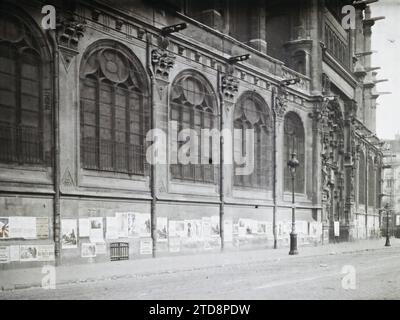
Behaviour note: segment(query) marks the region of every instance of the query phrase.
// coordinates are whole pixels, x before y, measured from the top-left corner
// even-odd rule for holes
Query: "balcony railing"
[[[0,162],[7,163],[32,164],[43,164],[44,160],[43,151],[43,134],[41,130],[37,128],[19,125],[15,125],[0,123]]]

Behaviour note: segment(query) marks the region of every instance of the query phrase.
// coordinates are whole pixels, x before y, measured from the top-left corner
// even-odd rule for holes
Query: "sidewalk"
[[[56,268],[56,281],[57,285],[98,281],[114,279],[137,277],[143,277],[158,274],[168,274],[183,271],[187,271],[203,269],[216,268],[232,265],[238,265],[272,261],[279,259],[293,259],[294,257],[288,255],[288,247],[283,248],[247,251],[239,251],[220,253],[214,253],[157,258],[153,259],[129,260],[123,261],[76,265],[60,266]],[[372,250],[389,250],[394,247],[400,249],[400,239],[391,238],[392,247],[384,247],[385,239],[383,238],[376,240],[362,240],[350,243],[330,244],[313,247],[299,247],[299,253],[298,257],[323,256],[323,255],[349,253]],[[43,278],[46,274],[42,274],[42,268],[31,268],[27,269],[20,269],[0,271],[0,287],[2,291],[19,289],[33,287],[40,287]]]

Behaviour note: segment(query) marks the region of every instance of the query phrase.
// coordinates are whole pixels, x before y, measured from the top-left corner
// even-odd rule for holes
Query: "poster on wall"
[[[89,258],[96,257],[96,244],[92,243],[82,243],[81,248],[81,257],[84,258]]]
[[[118,212],[115,214],[117,221],[117,227],[118,237],[120,238],[124,238],[128,237],[128,212]]]
[[[152,253],[152,247],[153,243],[151,238],[149,239],[141,239],[140,242],[140,254],[143,255],[151,255]]]
[[[5,239],[9,238],[9,218],[1,217],[0,220],[0,239]]]
[[[137,224],[138,232],[140,237],[150,237],[151,235],[151,221],[150,214],[144,213],[141,213],[137,214]]]
[[[38,259],[38,249],[37,245],[20,245],[20,260],[21,262],[30,261],[37,261]]]
[[[96,255],[97,255],[107,254],[107,247],[105,242],[101,242],[103,243],[98,243],[94,244],[96,245]]]
[[[211,236],[211,218],[209,217],[203,217],[202,220],[202,231],[203,239],[209,239]]]
[[[84,237],[89,237],[90,235],[90,227],[89,218],[80,218],[79,221],[79,237],[83,238]]]
[[[257,230],[257,221],[250,219],[239,219],[239,236],[251,236],[255,234]]]
[[[198,241],[200,238],[201,240],[202,229],[202,225],[201,220],[197,219],[195,220],[185,220],[184,223],[184,229],[185,237],[190,241]]]
[[[53,261],[55,260],[54,251],[54,245],[38,245],[37,248],[38,250],[37,255],[38,261]]]
[[[169,252],[173,253],[180,252],[181,241],[180,237],[175,236],[173,237],[170,236],[169,239]]]
[[[48,239],[49,237],[49,221],[48,217],[37,217],[36,220],[36,225],[37,239]]]
[[[101,217],[93,217],[89,218],[89,224],[90,228],[89,233],[90,242],[95,243],[105,242],[104,241],[103,222],[103,218]]]
[[[220,233],[220,217],[218,216],[212,216],[210,220],[210,227],[211,237],[219,237]]]
[[[265,235],[267,232],[267,225],[265,221],[257,221],[257,229],[256,233],[261,235]]]
[[[162,242],[166,242],[168,239],[168,221],[167,217],[157,217],[157,232],[156,230],[157,236],[157,241]]]
[[[9,254],[10,262],[19,261],[20,259],[20,246],[18,245],[11,245],[9,248]]]
[[[334,235],[335,237],[339,237],[340,234],[339,221],[334,221]]]
[[[185,222],[183,221],[178,221],[170,220],[169,223],[169,227],[168,229],[170,238],[171,237],[186,237],[185,230]]]
[[[231,219],[228,219],[224,220],[224,241],[227,242],[232,242],[233,238],[233,222]]]
[[[132,238],[136,238],[139,237],[138,220],[138,215],[137,213],[129,212],[127,216],[127,223],[128,229],[127,233],[128,237]]]
[[[0,246],[0,264],[3,263],[8,263],[10,262],[9,251],[9,247],[7,246]]]
[[[62,248],[64,249],[77,248],[77,221],[74,219],[62,219],[61,224],[61,236]]]
[[[35,239],[37,235],[36,224],[36,218],[34,217],[9,217],[9,238]]]
[[[106,239],[117,239],[118,237],[118,221],[117,217],[106,217]]]

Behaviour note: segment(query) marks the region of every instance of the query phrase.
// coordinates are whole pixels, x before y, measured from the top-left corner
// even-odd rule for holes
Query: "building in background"
[[[391,211],[389,223],[389,229],[396,237],[400,237],[400,135],[396,135],[394,140],[385,140],[386,151],[384,151],[383,166],[384,171],[383,180],[383,189],[382,206],[389,202],[392,211]],[[382,218],[382,229],[386,229],[386,213],[383,213]]]
[[[379,139],[375,136],[376,76],[370,62],[372,28],[376,20],[365,1],[355,1],[355,30],[342,27],[342,7],[352,1],[189,1],[136,1],[123,1],[1,1],[0,27],[0,215],[4,231],[0,240],[4,268],[29,265],[52,259],[63,262],[109,260],[116,242],[128,243],[130,257],[255,248],[270,248],[288,245],[291,219],[291,181],[286,162],[294,151],[301,163],[296,174],[296,227],[299,245],[370,238],[379,235],[379,210],[382,155]],[[233,154],[238,154],[246,144],[254,143],[254,170],[248,175],[235,175],[239,165],[229,165],[211,154],[204,156],[202,164],[173,163],[177,151],[166,141],[168,163],[150,166],[146,159],[148,148],[147,133],[150,128],[160,129],[172,136],[182,129],[254,129],[256,139],[247,142],[245,135],[232,138]],[[42,7],[51,3],[56,7],[57,23],[55,30],[42,30]],[[187,28],[178,31],[165,28],[185,22]],[[229,58],[250,54],[250,59],[240,62]]]

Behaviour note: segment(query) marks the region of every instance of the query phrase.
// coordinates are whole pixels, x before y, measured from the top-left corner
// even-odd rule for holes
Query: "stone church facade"
[[[120,242],[128,243],[131,258],[215,251],[288,246],[291,221],[291,178],[286,164],[294,151],[300,162],[295,178],[296,222],[299,246],[378,237],[382,154],[379,139],[375,136],[376,73],[371,65],[371,33],[375,20],[368,5],[361,1],[355,2],[355,29],[345,30],[342,25],[341,8],[352,1],[264,1],[248,1],[246,5],[228,1],[50,1],[56,9],[56,30],[42,30],[43,3],[39,1],[1,1],[0,13],[0,219],[4,228],[0,238],[1,251],[8,257],[1,266],[5,268],[23,266],[53,259],[62,263],[110,260],[110,244]],[[150,166],[145,157],[150,143],[145,139],[150,128],[177,135],[170,125],[177,122],[177,129],[254,129],[254,170],[248,175],[235,175],[237,166],[221,157],[206,156],[202,164],[160,163]],[[244,135],[231,140],[219,139],[219,148],[231,142],[234,154],[249,142]],[[172,33],[167,27],[183,23],[187,27]],[[168,162],[176,152],[166,140]],[[239,61],[234,57],[248,54],[249,60]]]

